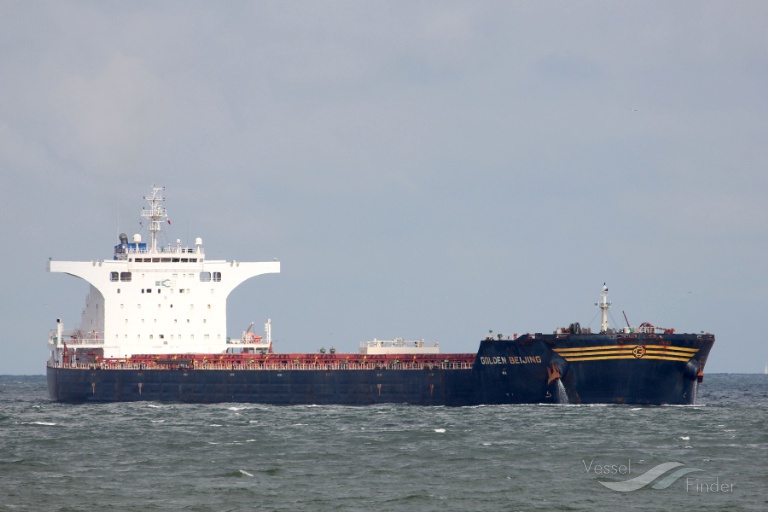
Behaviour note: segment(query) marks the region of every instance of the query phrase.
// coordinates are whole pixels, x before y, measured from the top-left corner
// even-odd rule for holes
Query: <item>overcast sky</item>
[[[474,352],[485,333],[548,332],[575,321],[599,329],[598,302],[603,281],[611,288],[613,325],[648,322],[686,332],[712,331],[718,338],[707,365],[707,372],[761,372],[768,361],[765,320],[768,312],[768,2],[750,2],[446,2],[383,1],[73,2],[0,1],[0,141],[2,270],[0,374],[44,374],[47,337],[58,316],[71,328],[78,324],[88,286],[77,278],[44,272],[47,259],[78,260],[109,259],[118,234],[139,232],[139,212],[153,183],[166,187],[170,240],[203,237],[207,258],[252,261],[280,259],[283,273],[250,279],[231,294],[228,307],[228,333],[236,337],[254,320],[257,327],[271,317],[277,351],[356,350],[363,339],[401,337],[439,341],[443,351]]]

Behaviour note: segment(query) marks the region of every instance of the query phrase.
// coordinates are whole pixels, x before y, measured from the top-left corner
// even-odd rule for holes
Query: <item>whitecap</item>
[[[686,440],[684,441],[690,440],[690,436],[680,436],[681,441],[682,440]]]
[[[446,429],[442,428],[438,428],[433,430],[437,433],[445,433],[446,431]]]
[[[57,423],[51,422],[47,422],[35,421],[37,422],[32,422],[32,424],[48,426],[53,426],[57,425]]]
[[[244,475],[251,477],[255,476],[254,475],[242,469],[239,469],[239,472]]]

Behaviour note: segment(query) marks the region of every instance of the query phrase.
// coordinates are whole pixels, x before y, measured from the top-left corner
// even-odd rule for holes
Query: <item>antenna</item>
[[[611,303],[607,301],[608,288],[604,282],[601,301],[599,303],[595,303],[595,306],[597,306],[601,309],[602,315],[601,332],[607,332],[609,327],[608,320],[608,310],[611,304]]]
[[[143,198],[149,202],[149,210],[142,208],[141,216],[150,220],[149,226],[150,242],[150,251],[154,253],[157,252],[157,237],[162,228],[162,220],[167,218],[167,211],[162,205],[164,198],[161,193],[166,187],[157,187],[153,185],[151,194]]]

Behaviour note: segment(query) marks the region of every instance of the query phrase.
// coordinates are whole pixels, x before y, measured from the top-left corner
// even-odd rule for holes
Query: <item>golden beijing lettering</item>
[[[540,356],[511,356],[508,358],[504,356],[498,356],[496,357],[480,357],[481,364],[486,365],[509,364],[539,364],[542,362]]]

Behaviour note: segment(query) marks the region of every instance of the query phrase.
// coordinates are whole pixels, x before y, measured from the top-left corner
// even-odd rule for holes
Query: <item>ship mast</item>
[[[601,332],[607,332],[609,327],[608,320],[608,310],[611,304],[611,303],[607,301],[608,288],[604,282],[601,300],[599,303],[595,303],[595,306],[597,306],[601,309],[602,315],[601,328]]]
[[[142,208],[141,217],[149,219],[150,248],[150,252],[157,253],[157,237],[162,228],[162,221],[167,218],[167,211],[162,205],[164,198],[161,194],[165,187],[157,187],[153,185],[152,194],[144,197],[145,200],[149,202],[149,210]]]

